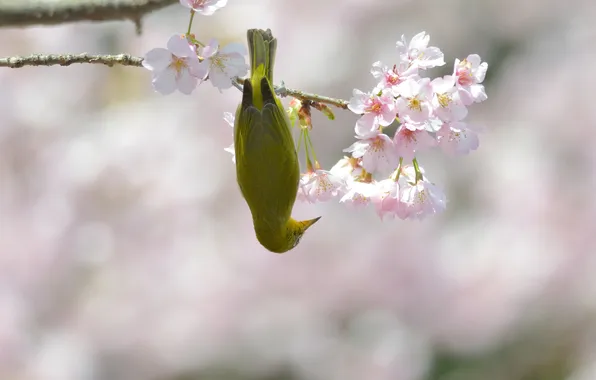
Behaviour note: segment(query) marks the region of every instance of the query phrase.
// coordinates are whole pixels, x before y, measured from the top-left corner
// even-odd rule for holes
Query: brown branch
[[[138,26],[142,17],[149,13],[178,2],[178,0],[67,0],[44,2],[33,0],[0,0],[0,27],[23,27],[37,25],[54,25],[68,22],[91,21],[132,20]]]
[[[26,56],[19,56],[0,58],[0,67],[15,68],[19,68],[27,66],[55,66],[53,65],[67,66],[78,63],[99,64],[110,66],[119,65],[140,67],[144,58],[132,56],[128,54],[108,55],[92,55],[85,53],[76,55],[69,54],[53,55],[45,55],[37,54]],[[287,88],[283,84],[280,86],[275,86],[276,93],[283,97],[287,96],[291,96],[300,100],[331,105],[344,109],[347,109],[349,102],[342,99],[337,99]],[[236,88],[242,91],[243,78],[236,78],[233,82]]]

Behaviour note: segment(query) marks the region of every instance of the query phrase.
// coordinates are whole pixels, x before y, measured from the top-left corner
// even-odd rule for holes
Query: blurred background
[[[288,87],[349,100],[353,87],[366,90],[376,84],[369,72],[372,62],[396,63],[395,41],[425,30],[445,54],[447,65],[431,74],[451,74],[454,59],[477,53],[490,65],[485,83],[489,100],[470,109],[469,122],[484,127],[478,152],[452,160],[435,151],[421,159],[430,179],[444,185],[449,201],[447,213],[420,221],[380,221],[373,209],[351,210],[337,203],[295,206],[297,217],[324,216],[295,250],[280,256],[266,251],[256,242],[247,208],[238,191],[230,155],[223,150],[232,142],[232,129],[222,120],[223,111],[234,111],[241,94],[233,89],[221,94],[207,82],[188,97],[178,93],[165,97],[152,92],[149,71],[139,68],[79,66],[0,69],[0,379],[7,380],[475,380],[596,380],[596,108],[593,104],[596,84],[596,2],[577,0],[419,0],[232,0],[212,17],[196,17],[193,30],[201,40],[244,41],[246,28],[271,28],[279,41],[275,81],[284,80]],[[171,34],[185,32],[189,13],[177,4],[145,17],[141,36],[129,22],[88,23],[0,31],[0,57],[38,53],[128,53],[141,56],[154,47],[164,47]],[[354,113],[338,111],[334,123],[317,113],[314,117],[314,143],[323,166],[330,168],[353,141]]]

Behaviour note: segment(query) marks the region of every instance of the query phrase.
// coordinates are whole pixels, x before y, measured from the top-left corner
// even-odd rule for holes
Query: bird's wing
[[[291,133],[285,120],[283,111],[271,104],[264,107],[262,111],[252,107],[245,109],[243,114],[244,122],[239,127],[237,135],[237,153],[236,157],[238,182],[244,197],[251,208],[254,217],[271,219],[273,224],[279,221],[285,222],[290,216],[295,199],[299,180],[299,165]]]

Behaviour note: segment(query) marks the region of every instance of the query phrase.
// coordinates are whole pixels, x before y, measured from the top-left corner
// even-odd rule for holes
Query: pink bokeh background
[[[369,70],[374,61],[394,62],[396,40],[425,30],[445,54],[447,74],[455,58],[478,52],[490,64],[486,85],[489,100],[470,109],[469,121],[484,128],[479,150],[466,157],[446,158],[437,152],[421,158],[430,178],[445,186],[449,202],[447,213],[420,221],[380,221],[372,209],[353,210],[336,203],[295,206],[297,218],[323,216],[295,250],[280,256],[266,251],[256,242],[247,208],[238,191],[230,155],[223,150],[232,142],[232,131],[222,118],[224,111],[234,111],[241,95],[236,89],[220,93],[207,82],[188,97],[178,93],[167,97],[152,92],[149,72],[140,68],[79,66],[0,69],[0,378],[21,380],[260,379],[382,380],[467,379],[596,379],[596,108],[593,104],[596,81],[596,3],[585,0],[468,1],[330,0],[232,0],[212,17],[197,17],[193,30],[202,40],[244,41],[246,28],[271,28],[279,43],[275,78],[292,88],[348,99],[354,87],[366,90],[375,84]],[[187,28],[188,11],[176,5],[147,16],[140,37],[131,23],[115,22],[4,30],[0,36],[0,57],[36,53],[128,53],[139,56]],[[318,158],[329,169],[353,140],[354,113],[337,111],[335,122],[315,114],[313,136]],[[458,358],[449,374],[439,374],[442,356]]]

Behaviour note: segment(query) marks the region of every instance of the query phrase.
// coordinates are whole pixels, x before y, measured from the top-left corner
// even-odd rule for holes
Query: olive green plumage
[[[242,194],[251,210],[256,237],[264,247],[273,252],[282,253],[295,247],[306,230],[320,218],[303,221],[296,221],[290,216],[295,202],[300,178],[299,162],[290,128],[289,120],[282,104],[276,95],[272,86],[273,80],[273,70],[277,40],[272,36],[271,31],[252,29],[247,32],[251,70],[251,78],[245,80],[242,101],[236,112],[234,134],[237,180]]]

